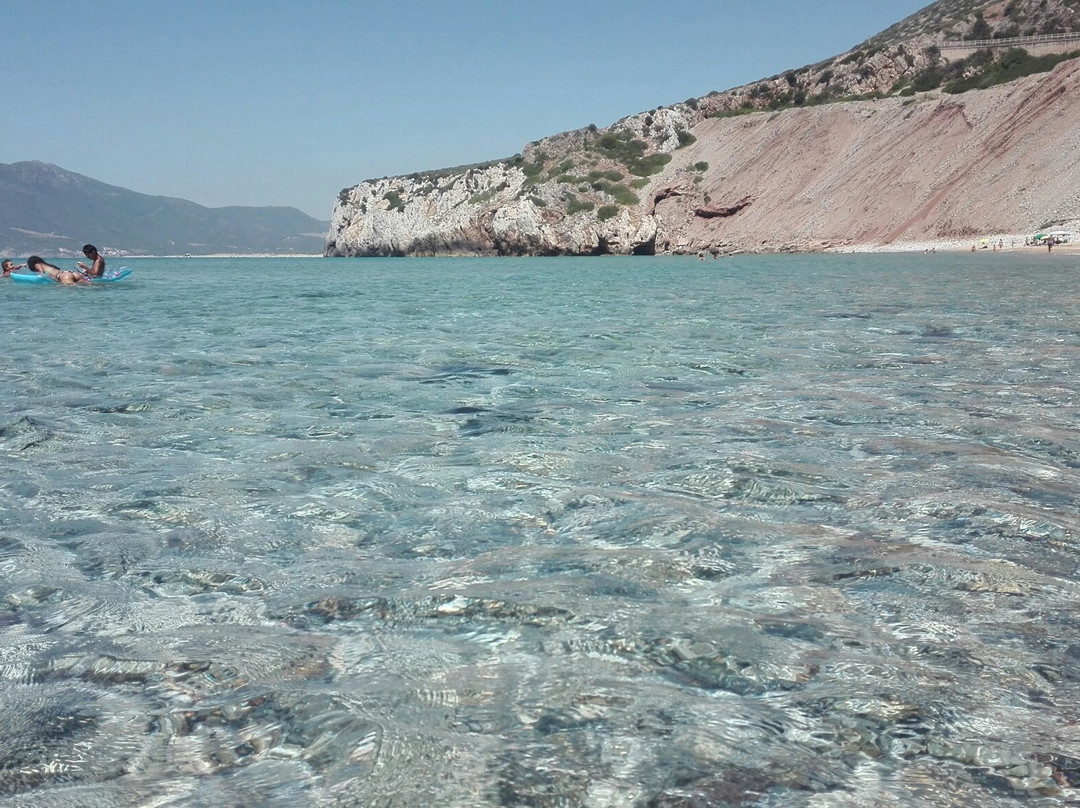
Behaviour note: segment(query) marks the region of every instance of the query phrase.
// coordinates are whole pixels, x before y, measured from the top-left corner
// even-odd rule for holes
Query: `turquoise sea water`
[[[136,275],[106,288],[0,287],[0,806],[548,806],[684,808],[711,806],[1059,806],[1080,800],[1080,260],[1034,254],[514,260],[128,260]]]

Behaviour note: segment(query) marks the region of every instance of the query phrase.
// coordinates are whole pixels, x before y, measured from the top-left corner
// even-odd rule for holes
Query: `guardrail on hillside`
[[[1080,32],[1048,34],[1021,37],[947,42],[939,46],[939,50],[981,47],[1002,47],[1032,45],[1059,42],[1076,41],[1080,42]]]

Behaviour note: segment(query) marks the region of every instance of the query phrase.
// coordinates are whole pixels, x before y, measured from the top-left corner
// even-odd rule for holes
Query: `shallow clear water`
[[[1037,254],[546,260],[132,260],[133,279],[103,289],[0,286],[0,801],[2,806],[695,806],[1066,805],[1080,796],[1080,508],[1080,266],[1074,257]]]

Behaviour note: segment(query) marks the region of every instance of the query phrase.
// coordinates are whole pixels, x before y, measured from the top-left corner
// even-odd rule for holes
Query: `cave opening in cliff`
[[[656,256],[656,240],[655,236],[653,238],[646,242],[638,244],[632,249],[632,255],[639,256]]]
[[[599,256],[610,255],[612,254],[609,243],[606,238],[600,237],[596,246],[590,254],[594,256]]]

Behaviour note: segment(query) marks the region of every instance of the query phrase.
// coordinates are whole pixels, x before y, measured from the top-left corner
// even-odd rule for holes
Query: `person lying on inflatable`
[[[82,274],[78,272],[63,270],[47,263],[38,256],[30,256],[27,260],[27,267],[30,271],[45,275],[62,284],[70,284],[89,283],[89,280]]]

